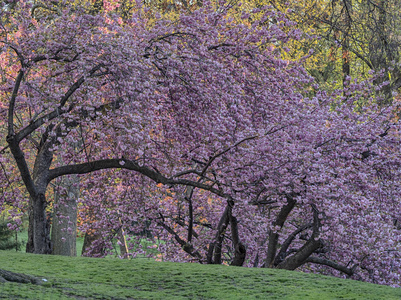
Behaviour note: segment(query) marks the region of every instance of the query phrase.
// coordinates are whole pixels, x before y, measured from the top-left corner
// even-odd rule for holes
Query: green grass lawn
[[[401,290],[388,287],[335,278],[281,270],[240,268],[217,265],[205,265],[181,263],[156,262],[152,260],[141,258],[131,260],[109,259],[98,259],[79,257],[72,258],[68,257],[36,255],[10,251],[0,251],[0,268],[16,272],[38,276],[47,280],[42,286],[12,283],[0,284],[0,299],[183,299],[364,299],[401,299]]]

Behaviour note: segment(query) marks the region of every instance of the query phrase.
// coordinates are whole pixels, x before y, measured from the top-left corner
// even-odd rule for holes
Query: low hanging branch
[[[11,282],[21,283],[28,284],[33,284],[40,285],[44,282],[41,279],[33,276],[19,273],[15,273],[13,272],[0,269],[0,283]]]
[[[311,256],[306,259],[305,263],[313,263],[328,266],[344,273],[349,276],[352,276],[358,266],[357,264],[356,264],[350,268],[347,267],[331,260],[322,258],[316,257]]]

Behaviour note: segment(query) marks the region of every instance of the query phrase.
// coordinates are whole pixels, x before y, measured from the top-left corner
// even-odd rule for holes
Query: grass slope
[[[12,283],[0,284],[0,299],[183,299],[336,299],[401,299],[401,290],[388,287],[335,278],[281,270],[240,268],[217,265],[207,265],[159,262],[146,259],[121,260],[117,259],[96,259],[79,257],[75,258],[56,256],[35,255],[8,251],[0,251],[0,268],[16,272],[38,276],[47,280],[42,286]]]

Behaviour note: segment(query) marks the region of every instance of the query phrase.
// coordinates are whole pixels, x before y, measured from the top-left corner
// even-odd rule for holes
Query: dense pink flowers
[[[81,230],[95,229],[104,236],[93,245],[93,253],[102,253],[95,248],[112,249],[111,240],[121,228],[138,238],[132,244],[132,255],[145,254],[175,261],[211,262],[207,252],[221,239],[222,262],[230,264],[242,245],[247,249],[244,265],[292,268],[287,262],[311,245],[311,253],[295,268],[343,276],[336,267],[321,264],[324,259],[345,267],[352,278],[390,285],[399,285],[401,270],[400,228],[395,220],[400,219],[400,125],[395,114],[399,109],[397,100],[392,107],[380,107],[375,104],[377,94],[369,82],[351,82],[346,90],[329,95],[318,88],[299,62],[282,60],[279,47],[300,36],[300,32],[291,28],[284,16],[268,8],[260,9],[266,14],[251,25],[235,24],[222,10],[219,14],[206,4],[202,9],[181,17],[177,22],[160,20],[150,27],[139,12],[126,22],[111,14],[93,16],[75,9],[56,16],[52,20],[31,18],[26,7],[13,17],[18,30],[5,23],[3,31],[1,62],[4,80],[1,86],[0,114],[6,118],[10,105],[14,107],[13,130],[23,152],[36,186],[68,174],[81,174],[80,214],[83,221]],[[19,212],[27,208],[21,204],[22,195],[10,197],[11,180],[19,180],[10,154],[0,153],[1,204],[7,203]],[[6,147],[5,135],[10,134],[9,123],[1,124],[1,148]],[[50,151],[52,158],[46,168],[41,169],[42,150]],[[143,246],[144,233],[153,243]],[[227,228],[216,234],[224,221]],[[23,77],[16,89],[19,71]],[[223,217],[228,206],[229,210],[226,222]],[[13,105],[12,90],[17,92]],[[274,18],[277,25],[266,21]],[[277,240],[272,251],[273,237]]]

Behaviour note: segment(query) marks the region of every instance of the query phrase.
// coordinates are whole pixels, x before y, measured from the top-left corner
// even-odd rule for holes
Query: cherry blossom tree
[[[80,200],[81,230],[96,229],[102,236],[87,253],[106,254],[110,238],[124,231],[134,234],[140,232],[144,223],[152,234],[159,237],[158,254],[167,260],[315,271],[396,286],[400,280],[400,229],[397,225],[400,196],[400,170],[398,103],[384,107],[376,106],[375,92],[369,82],[348,81],[346,89],[330,95],[319,88],[301,66],[301,62],[283,60],[280,51],[288,41],[299,38],[301,34],[283,14],[266,7],[255,10],[259,21],[248,24],[249,15],[244,13],[242,24],[227,16],[228,7],[215,8],[207,4],[173,22],[158,17],[150,22],[140,7],[130,20],[113,13],[113,7],[95,15],[84,7],[63,5],[39,18],[32,18],[32,6],[29,1],[19,1],[14,8],[18,13],[3,12],[2,40],[1,65],[2,75],[0,111],[3,149],[0,156],[2,190],[1,203],[12,205],[11,215],[18,217],[29,206],[29,236],[27,251],[44,254],[52,252],[47,208],[52,205],[49,184],[64,176],[79,175],[82,192]],[[133,255],[144,251],[139,244],[132,249]],[[26,191],[12,188],[22,181]]]

